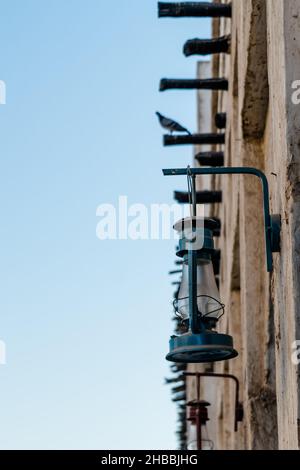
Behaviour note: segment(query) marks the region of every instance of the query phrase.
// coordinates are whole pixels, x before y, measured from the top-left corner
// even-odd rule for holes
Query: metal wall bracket
[[[164,169],[162,173],[166,176],[186,176],[188,173],[194,176],[205,175],[239,174],[237,175],[246,174],[253,175],[257,177],[261,180],[263,192],[263,210],[264,216],[265,238],[267,269],[270,273],[273,269],[273,258],[272,253],[280,251],[281,215],[270,215],[269,196],[269,188],[268,181],[264,173],[258,169],[250,167],[219,167],[217,168],[194,168],[172,169]]]

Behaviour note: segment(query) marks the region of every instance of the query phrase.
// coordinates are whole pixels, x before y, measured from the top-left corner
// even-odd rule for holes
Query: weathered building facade
[[[188,371],[210,371],[233,374],[240,380],[240,400],[243,404],[244,418],[234,433],[235,383],[229,380],[201,378],[201,397],[210,402],[207,432],[216,449],[299,449],[299,367],[292,357],[296,340],[300,339],[300,106],[295,99],[296,80],[300,80],[300,0],[232,0],[232,18],[213,18],[213,37],[230,35],[230,53],[214,54],[210,67],[207,63],[198,66],[198,77],[226,77],[229,81],[229,91],[198,91],[199,117],[199,132],[216,131],[214,118],[217,113],[226,113],[226,146],[211,147],[211,150],[225,150],[225,166],[252,166],[264,171],[269,182],[271,213],[282,215],[281,252],[274,254],[274,268],[271,274],[267,273],[265,256],[262,194],[260,181],[253,176],[222,176],[197,178],[198,189],[222,189],[223,203],[209,206],[209,213],[220,218],[222,224],[221,235],[217,240],[217,246],[221,251],[220,290],[222,299],[226,307],[226,314],[222,317],[218,330],[232,335],[239,354],[235,359],[210,365],[188,365]],[[187,378],[187,400],[195,398],[195,379]],[[194,428],[188,423],[187,445],[194,440]],[[203,114],[203,108],[209,96],[212,115]],[[196,151],[208,149],[197,147]]]

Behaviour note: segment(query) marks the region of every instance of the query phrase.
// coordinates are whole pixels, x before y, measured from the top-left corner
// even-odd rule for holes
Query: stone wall
[[[202,396],[210,402],[208,432],[217,449],[298,449],[299,397],[299,367],[291,362],[292,344],[300,335],[300,108],[292,102],[292,83],[300,78],[300,0],[233,0],[233,19],[213,19],[213,37],[231,33],[231,53],[214,56],[212,62],[212,76],[229,78],[229,92],[213,92],[211,97],[212,113],[211,129],[215,131],[213,118],[217,112],[227,112],[225,166],[253,166],[264,171],[269,181],[271,213],[280,214],[282,219],[281,252],[274,254],[274,269],[272,274],[267,273],[264,241],[262,192],[259,180],[253,176],[225,176],[207,179],[198,179],[198,187],[223,190],[223,203],[209,207],[210,213],[221,218],[222,232],[217,244],[221,251],[221,266],[220,287],[222,299],[226,305],[226,314],[220,322],[219,331],[228,332],[233,336],[240,356],[232,360],[213,364],[214,372],[230,372],[239,378],[245,417],[236,434],[233,430],[234,402],[234,388],[230,381],[205,379],[202,383]],[[194,386],[189,378],[188,392],[190,399],[195,394]],[[206,366],[189,366],[190,370],[204,370]],[[199,107],[201,99],[201,91],[198,95]]]

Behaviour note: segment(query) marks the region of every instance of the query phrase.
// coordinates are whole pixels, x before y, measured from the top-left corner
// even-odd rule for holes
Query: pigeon
[[[175,121],[172,120],[172,119],[165,117],[158,112],[156,112],[156,114],[162,127],[170,131],[171,135],[174,131],[180,132],[184,132],[190,135],[192,134],[185,128]]]

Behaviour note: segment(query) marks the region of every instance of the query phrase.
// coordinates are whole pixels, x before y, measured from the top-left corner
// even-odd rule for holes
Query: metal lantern
[[[175,224],[174,229],[179,233],[180,239],[177,255],[183,259],[182,278],[177,298],[174,304],[176,311],[182,322],[186,327],[181,335],[170,337],[170,351],[166,358],[172,362],[194,363],[210,362],[232,358],[238,355],[234,349],[232,337],[228,335],[217,333],[215,328],[219,319],[224,313],[224,309],[216,283],[212,263],[212,256],[214,252],[213,232],[216,228],[216,220],[204,218],[194,216],[182,220]]]
[[[237,377],[231,374],[211,372],[184,372],[182,377],[192,377],[196,379],[197,400],[195,401],[201,402],[200,397],[200,379],[203,378],[226,379],[233,380],[235,384],[235,400],[234,421],[234,431],[237,432],[238,430],[238,423],[243,421],[244,415],[243,404],[239,400],[239,394],[240,386],[239,381]],[[192,413],[190,412],[189,420],[193,425]]]
[[[273,268],[273,252],[280,252],[280,242],[281,220],[279,214],[270,214],[268,181],[264,173],[256,168],[246,167],[193,168],[188,167],[179,169],[163,169],[164,176],[186,176],[188,181],[189,198],[192,209],[191,217],[175,225],[175,229],[180,233],[180,240],[177,255],[183,258],[183,279],[178,292],[177,310],[186,326],[185,332],[178,336],[172,336],[170,340],[170,351],[166,358],[171,361],[185,363],[196,363],[220,361],[236,357],[238,354],[233,347],[233,339],[230,335],[217,333],[215,329],[217,322],[224,310],[224,306],[221,302],[214,280],[210,262],[214,249],[213,235],[214,229],[212,220],[196,217],[197,198],[195,180],[197,175],[252,175],[258,177],[262,183],[263,195],[263,206],[266,252],[267,269],[270,273]]]
[[[187,403],[187,407],[189,408],[189,413],[187,421],[190,421],[191,425],[196,427],[196,440],[197,450],[212,450],[214,446],[213,442],[208,438],[208,434],[206,424],[209,420],[208,413],[209,402],[202,400],[193,400]],[[204,435],[204,430],[207,436]]]

